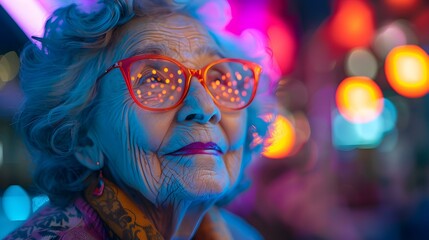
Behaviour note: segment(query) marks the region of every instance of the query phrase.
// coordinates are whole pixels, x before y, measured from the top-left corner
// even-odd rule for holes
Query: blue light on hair
[[[49,200],[48,196],[44,195],[40,195],[33,197],[32,202],[32,206],[33,212],[35,212],[41,207],[48,202],[49,202]]]

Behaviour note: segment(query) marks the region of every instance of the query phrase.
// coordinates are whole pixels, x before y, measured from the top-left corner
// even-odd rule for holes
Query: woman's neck
[[[179,201],[161,206],[156,206],[146,200],[140,201],[141,210],[150,218],[161,235],[166,239],[176,239],[174,240],[190,239],[195,233],[202,219],[209,208],[214,204],[215,200],[202,202],[188,201]]]

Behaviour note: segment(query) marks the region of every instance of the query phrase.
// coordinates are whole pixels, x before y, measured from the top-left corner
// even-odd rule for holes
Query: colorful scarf
[[[109,230],[109,236],[113,239],[118,239],[163,240],[164,238],[155,227],[147,215],[141,212],[136,204],[118,187],[113,183],[104,178],[104,189],[101,196],[95,196],[92,191],[97,187],[95,183],[88,187],[85,192],[86,199],[89,203],[96,211],[107,226]],[[219,211],[216,207],[212,207],[205,215],[193,239],[215,240],[220,239],[224,240],[233,239],[226,225],[224,220]]]

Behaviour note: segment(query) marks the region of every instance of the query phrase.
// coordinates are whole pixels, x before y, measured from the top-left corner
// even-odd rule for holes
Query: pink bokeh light
[[[36,0],[13,0],[15,1],[7,0],[0,0],[0,3],[2,6],[8,13],[23,31],[29,39],[32,36],[42,36],[44,29],[44,25],[49,15],[48,11]]]

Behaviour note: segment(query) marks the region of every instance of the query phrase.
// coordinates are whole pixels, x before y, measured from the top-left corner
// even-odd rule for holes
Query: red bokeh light
[[[395,13],[400,14],[408,14],[412,12],[419,6],[420,2],[420,0],[384,0],[385,5],[392,11]]]
[[[337,2],[337,4],[335,12],[331,19],[329,27],[330,37],[334,43],[341,48],[350,49],[356,47],[364,47],[370,45],[374,35],[374,19],[372,7],[365,1],[361,0],[342,0]]]

